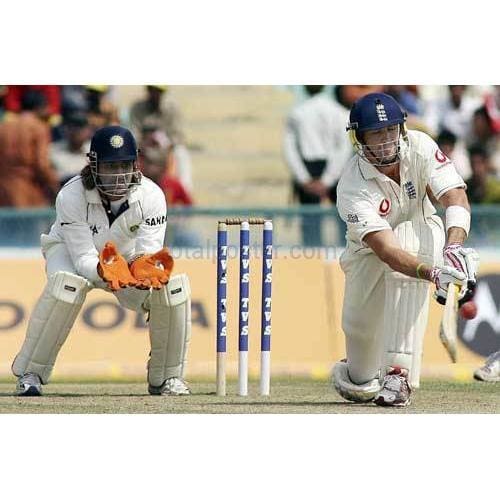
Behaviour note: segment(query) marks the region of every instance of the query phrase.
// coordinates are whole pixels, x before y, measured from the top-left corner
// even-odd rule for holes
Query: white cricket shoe
[[[186,395],[191,395],[190,390],[186,383],[183,379],[176,377],[172,377],[165,380],[165,381],[161,386],[157,387],[150,385],[148,386],[148,390],[149,394],[154,395],[181,396]]]
[[[483,367],[477,369],[474,373],[474,377],[476,380],[490,382],[500,382],[500,350],[488,356]]]
[[[27,373],[22,376],[18,378],[18,381],[16,387],[15,395],[20,396],[42,396],[42,385],[40,376],[34,373]]]
[[[398,367],[392,367],[385,376],[382,382],[382,388],[375,398],[374,403],[380,406],[405,407],[411,403],[411,388],[408,381],[408,370]]]

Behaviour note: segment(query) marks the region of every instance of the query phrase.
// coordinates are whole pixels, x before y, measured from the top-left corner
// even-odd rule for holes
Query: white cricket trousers
[[[418,388],[423,339],[427,324],[429,304],[429,282],[405,276],[392,270],[373,253],[362,251],[354,253],[347,249],[340,259],[340,265],[345,274],[345,289],[342,316],[342,325],[346,338],[346,346],[349,376],[354,383],[361,384],[371,381],[379,376],[379,372],[392,364],[396,364],[410,370],[410,378],[414,386]],[[435,215],[424,221],[407,221],[397,226],[394,230],[402,248],[416,256],[420,261],[430,265],[441,265],[444,242],[444,231],[441,219]]]

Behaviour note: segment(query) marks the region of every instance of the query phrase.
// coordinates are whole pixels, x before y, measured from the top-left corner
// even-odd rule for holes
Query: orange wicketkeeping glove
[[[130,270],[133,277],[137,279],[140,285],[148,288],[152,287],[159,290],[164,284],[168,283],[173,267],[174,261],[167,248],[165,248],[153,254],[142,256],[132,262],[130,266]]]
[[[110,289],[114,291],[130,286],[135,286],[139,284],[130,272],[127,261],[121,256],[113,242],[107,242],[104,247],[99,256],[99,273]]]

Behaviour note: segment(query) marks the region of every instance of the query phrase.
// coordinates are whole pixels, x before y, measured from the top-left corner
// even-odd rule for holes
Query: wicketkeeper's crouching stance
[[[357,153],[347,165],[338,186],[338,211],[347,225],[347,247],[339,262],[346,276],[342,323],[346,338],[347,359],[336,363],[333,370],[333,382],[336,389],[345,399],[357,402],[373,401],[381,406],[407,406],[410,402],[411,389],[419,386],[423,338],[427,326],[430,282],[435,284],[437,301],[445,303],[449,283],[457,284],[460,305],[473,297],[478,259],[475,250],[461,246],[468,235],[470,224],[470,210],[463,181],[450,161],[429,136],[421,132],[406,130],[404,113],[393,98],[384,94],[369,94],[356,102],[351,110],[348,130]],[[446,235],[440,218],[436,216],[431,198],[437,200],[446,210]]]
[[[43,254],[46,260],[47,284],[32,313],[24,343],[12,366],[13,373],[18,377],[16,393],[21,396],[41,396],[42,385],[48,383],[57,355],[72,327],[89,291],[94,288],[103,288],[114,294],[123,307],[148,314],[151,349],[148,365],[149,393],[153,395],[186,395],[190,392],[183,378],[191,327],[190,286],[185,274],[170,277],[174,261],[163,245],[166,227],[166,199],[160,188],[138,172],[136,142],[130,131],[122,127],[110,126],[97,131],[91,141],[88,165],[62,188],[56,200],[56,220],[48,234],[41,237]]]

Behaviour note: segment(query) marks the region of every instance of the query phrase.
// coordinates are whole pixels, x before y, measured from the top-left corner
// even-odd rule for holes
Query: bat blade
[[[451,283],[448,288],[448,292],[442,319],[440,326],[440,340],[448,353],[453,363],[457,363],[457,332],[458,310],[458,293],[457,286]]]

